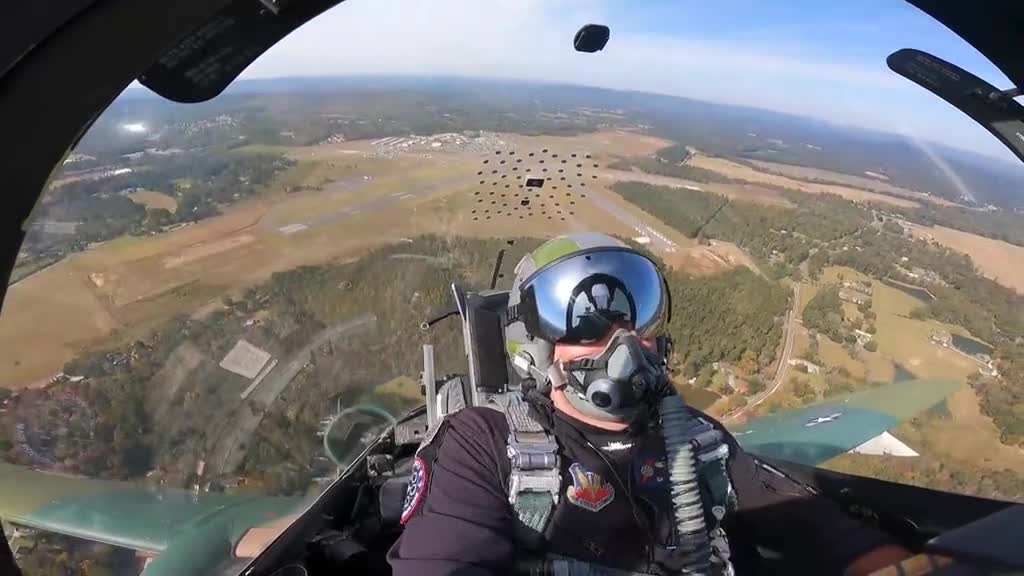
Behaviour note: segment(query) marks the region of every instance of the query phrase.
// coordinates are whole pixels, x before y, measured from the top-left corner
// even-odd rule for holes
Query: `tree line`
[[[958,206],[942,206],[930,203],[923,203],[919,206],[912,208],[885,208],[901,215],[906,219],[925,226],[942,226],[1002,241],[1019,246],[1024,246],[1024,214],[1003,209],[997,210],[981,210]]]
[[[695,278],[676,271],[669,271],[667,277],[673,300],[673,314],[667,330],[673,340],[676,360],[681,365],[684,376],[691,377],[715,362],[725,361],[737,364],[749,377],[772,364],[782,335],[781,319],[788,307],[790,292],[778,284],[765,279],[745,267],[739,267],[708,278]]]
[[[851,240],[860,250],[822,251],[811,257],[811,273],[815,274],[825,265],[847,266],[877,278],[893,278],[926,288],[935,297],[910,312],[912,318],[929,318],[966,328],[970,333],[993,346],[996,365],[1000,375],[998,379],[975,375],[969,380],[979,397],[983,412],[992,418],[1001,432],[1003,441],[1011,445],[1024,443],[1024,355],[1021,343],[1024,339],[1024,297],[994,281],[978,274],[970,257],[947,248],[885,229],[869,228],[859,233]],[[934,272],[935,278],[907,275],[911,268]]]
[[[82,249],[90,243],[104,241],[128,234],[141,234],[159,231],[162,227],[177,223],[198,221],[220,213],[220,208],[252,195],[269,184],[277,174],[294,165],[294,161],[281,155],[256,153],[245,154],[223,150],[206,150],[176,155],[153,157],[142,163],[131,164],[133,172],[101,178],[77,180],[63,184],[47,192],[33,216],[26,237],[24,248],[32,255],[63,254]],[[129,198],[128,193],[137,190],[159,191],[174,197],[178,206],[173,213],[165,209],[149,209]],[[56,234],[41,225],[47,222],[65,222],[78,224],[73,234]]]
[[[628,181],[617,182],[612,189],[624,198],[689,237],[712,238],[736,243],[753,256],[775,279],[791,275],[797,266],[809,257],[814,249],[849,236],[872,221],[870,213],[849,201],[837,196],[824,194],[811,196],[800,192],[788,191],[783,194],[795,207],[768,206],[742,201],[733,201],[714,193]]]
[[[803,309],[802,320],[805,326],[826,336],[834,342],[840,343],[844,342],[843,317],[839,295],[839,287],[835,285],[827,285],[819,289]]]

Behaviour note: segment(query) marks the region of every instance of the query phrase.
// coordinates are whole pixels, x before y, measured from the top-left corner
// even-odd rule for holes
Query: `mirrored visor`
[[[521,315],[529,333],[553,342],[570,343],[592,342],[604,338],[613,327],[624,326],[634,329],[641,337],[653,335],[664,324],[668,311],[668,299],[662,278],[655,264],[649,259],[635,252],[624,250],[602,250],[577,255],[543,268],[525,281],[522,291]]]

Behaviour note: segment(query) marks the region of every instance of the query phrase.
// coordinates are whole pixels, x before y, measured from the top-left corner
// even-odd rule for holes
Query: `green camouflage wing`
[[[888,384],[838,397],[804,408],[759,418],[734,429],[733,433],[743,448],[754,454],[813,466],[846,452],[912,418],[917,414],[933,407],[962,386],[958,382],[934,380],[913,380]]]
[[[0,517],[16,524],[98,542],[161,554],[145,571],[146,575],[169,574],[202,574],[230,559],[235,544],[249,528],[267,523],[297,509],[302,499],[258,496],[240,496],[212,493],[194,494],[185,490],[148,487],[139,483],[101,480],[40,471],[0,462]]]

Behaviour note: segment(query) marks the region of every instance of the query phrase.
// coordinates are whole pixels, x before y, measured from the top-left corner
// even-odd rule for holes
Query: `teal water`
[[[955,334],[952,334],[952,345],[958,349],[968,354],[976,355],[981,354],[991,355],[994,349],[990,346],[980,341]]]
[[[887,280],[881,280],[885,285],[898,290],[922,302],[928,302],[934,299],[926,290],[905,285]]]

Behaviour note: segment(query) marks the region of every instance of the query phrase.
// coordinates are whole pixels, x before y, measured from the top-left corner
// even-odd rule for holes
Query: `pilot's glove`
[[[781,558],[786,565],[802,573],[825,574],[842,574],[852,562],[872,550],[897,543],[891,536],[844,513],[837,503],[779,469],[745,452],[720,423],[714,422],[724,433],[730,447],[729,472],[737,498],[737,510],[724,524],[731,543],[743,542],[755,548],[761,558]]]

